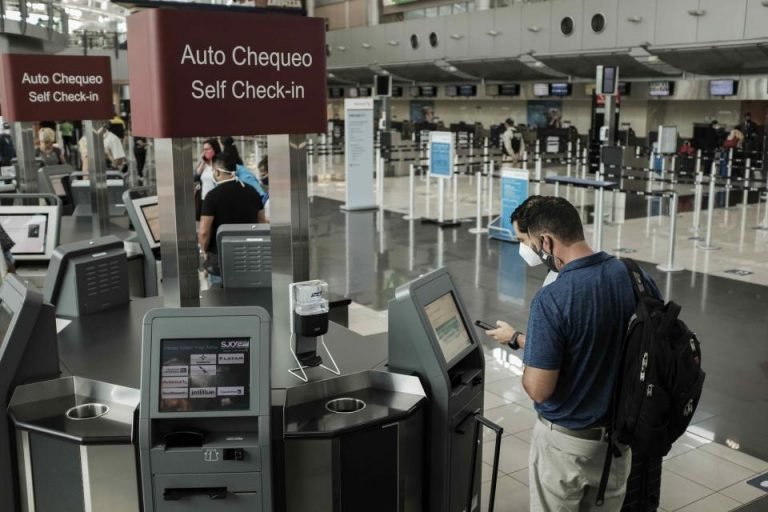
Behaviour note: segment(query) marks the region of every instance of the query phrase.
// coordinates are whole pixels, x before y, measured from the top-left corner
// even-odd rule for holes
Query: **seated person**
[[[236,160],[226,153],[222,153],[213,159],[213,176],[217,184],[215,188],[208,193],[202,205],[198,238],[200,253],[206,258],[204,267],[208,274],[208,281],[211,286],[221,286],[222,281],[216,241],[216,236],[219,226],[227,224],[260,223],[267,223],[261,197],[254,188],[246,185],[236,179],[235,175],[237,168]]]

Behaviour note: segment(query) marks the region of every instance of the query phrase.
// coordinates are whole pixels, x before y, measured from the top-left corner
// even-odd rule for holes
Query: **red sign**
[[[109,57],[40,55],[32,54],[3,54],[0,58],[0,94],[3,116],[7,122],[32,122],[48,120],[95,120],[110,119],[113,115],[111,66]]]
[[[281,15],[223,11],[151,9],[128,17],[128,59],[134,134],[151,137],[189,137],[215,135],[240,135],[320,133],[326,130],[326,94],[325,27],[323,19]]]

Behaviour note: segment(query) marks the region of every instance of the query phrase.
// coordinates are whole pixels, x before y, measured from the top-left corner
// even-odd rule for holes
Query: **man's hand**
[[[497,328],[495,329],[486,331],[486,334],[494,339],[499,343],[503,345],[507,345],[511,340],[515,332],[515,329],[511,325],[506,322],[500,320],[496,322]]]

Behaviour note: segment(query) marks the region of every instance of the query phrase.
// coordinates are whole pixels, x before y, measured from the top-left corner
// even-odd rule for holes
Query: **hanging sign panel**
[[[128,57],[134,131],[137,135],[153,137],[192,137],[215,133],[243,135],[322,133],[326,127],[326,82],[325,27],[323,19],[257,13],[196,10],[151,9],[128,17]]]
[[[47,120],[100,120],[113,117],[111,65],[109,57],[18,54],[3,54],[0,58],[0,99],[4,120],[8,122],[35,122]]]
[[[429,176],[447,179],[452,177],[453,173],[454,151],[454,146],[453,133],[449,132],[429,132]]]

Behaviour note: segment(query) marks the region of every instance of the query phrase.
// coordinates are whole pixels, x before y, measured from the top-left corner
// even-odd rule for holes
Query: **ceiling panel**
[[[662,60],[678,68],[688,72],[706,75],[724,75],[757,74],[768,73],[768,46],[763,44],[749,46],[731,47],[718,47],[689,50],[660,50],[656,51],[649,49],[650,52],[658,56]]]
[[[366,67],[359,68],[341,68],[328,70],[334,75],[336,79],[341,81],[352,82],[369,85],[373,83],[374,72],[370,69]]]
[[[505,81],[530,80],[546,78],[551,78],[546,74],[538,71],[516,60],[506,60],[462,61],[452,61],[451,63],[461,71],[470,75],[490,81]]]
[[[620,77],[625,79],[638,78],[664,77],[668,75],[644,65],[628,54],[590,54],[588,55],[550,56],[536,56],[536,58],[551,68],[571,76],[585,78],[593,78],[596,73],[597,65],[614,66],[620,66]]]
[[[462,79],[456,75],[440,68],[432,63],[422,63],[420,64],[396,65],[382,65],[382,67],[396,77],[408,80],[427,83],[432,82],[455,82]]]

